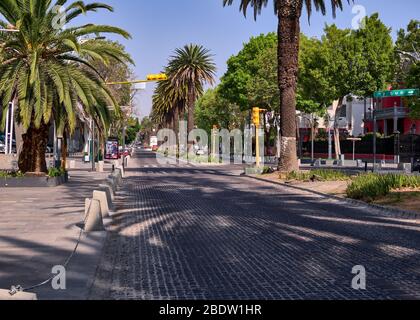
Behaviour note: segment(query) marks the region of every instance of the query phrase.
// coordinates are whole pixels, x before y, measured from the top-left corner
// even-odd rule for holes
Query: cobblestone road
[[[183,166],[159,166],[152,153],[141,153],[134,162],[119,198],[118,208],[91,298],[122,299],[402,299],[420,299],[420,223],[413,221],[393,218],[368,208],[337,201],[240,176],[230,168],[194,168]],[[367,290],[357,291],[351,288],[353,276],[352,267],[363,264],[367,272]]]

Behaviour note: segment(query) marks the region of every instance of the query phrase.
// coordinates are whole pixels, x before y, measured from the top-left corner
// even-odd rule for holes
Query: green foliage
[[[353,72],[355,75],[354,89],[350,92],[360,96],[372,96],[375,91],[379,91],[386,88],[387,85],[393,81],[395,66],[394,46],[391,34],[391,28],[387,27],[379,18],[379,15],[376,13],[365,19],[365,27],[353,32],[352,33],[354,48],[353,56],[355,60],[352,66]]]
[[[411,66],[406,78],[406,81],[407,87],[412,88],[420,88],[420,61]],[[410,117],[414,119],[420,119],[420,97],[418,96],[416,97],[411,97],[405,98],[406,105],[409,107],[410,113]]]
[[[309,38],[304,35],[301,35],[300,53],[299,62],[299,75],[297,97],[297,109],[307,114],[315,114],[322,117],[326,113],[326,108],[331,105],[335,97],[334,87],[330,85],[333,80],[329,72],[330,58],[329,53],[323,45],[322,42],[314,38]]]
[[[371,202],[381,197],[388,195],[392,190],[396,190],[404,188],[420,188],[420,177],[401,174],[368,174],[356,177],[347,189],[347,196],[350,198]]]
[[[254,103],[260,105],[266,105],[268,104],[257,100],[262,97],[255,96],[251,100],[252,94],[248,91],[255,84],[260,87],[264,87],[264,80],[269,82],[277,90],[277,35],[274,33],[269,33],[266,35],[262,34],[256,37],[252,37],[249,42],[245,44],[242,50],[236,55],[228,59],[227,66],[227,71],[221,80],[220,89],[220,93],[222,97],[231,103],[237,104],[243,110],[247,110],[253,107]],[[272,97],[268,97],[268,100],[272,100]],[[267,92],[265,87],[263,92]],[[265,65],[262,63],[268,63]]]
[[[139,132],[141,128],[140,124],[137,118],[130,118],[128,122],[128,125],[126,129],[126,134],[125,141],[126,139],[126,144],[130,144],[135,141]]]
[[[97,116],[105,126],[109,123],[108,105],[114,105],[117,109],[117,104],[107,87],[97,73],[91,62],[99,60],[106,64],[113,60],[117,60],[123,63],[131,59],[126,53],[107,41],[95,39],[104,33],[115,33],[127,38],[131,36],[125,31],[115,27],[91,24],[78,27],[58,28],[54,22],[55,16],[50,0],[23,0],[18,2],[10,0],[2,0],[0,4],[0,14],[7,20],[0,23],[3,28],[7,23],[14,26],[20,31],[15,33],[0,33],[0,40],[2,44],[0,52],[0,88],[1,106],[3,110],[7,107],[9,102],[15,98],[19,100],[18,114],[25,130],[32,125],[38,128],[43,123],[48,124],[53,114],[59,119],[64,117],[71,130],[75,128],[79,100],[83,105],[85,113]],[[112,11],[112,7],[98,3],[86,5],[81,0],[69,5],[65,17],[68,24],[85,13],[104,9]],[[5,123],[5,112],[3,112],[2,124]],[[81,65],[90,66],[86,69],[79,68]],[[64,3],[57,0],[58,4]]]
[[[351,93],[360,96],[372,96],[373,92],[385,89],[387,85],[391,82],[394,74],[394,48],[392,38],[390,34],[391,30],[384,25],[379,18],[378,14],[374,14],[364,20],[367,27],[354,31],[347,29],[342,30],[333,25],[325,27],[325,34],[322,39],[322,43],[325,57],[327,72],[327,77],[330,88],[329,90],[332,95],[334,100],[344,97]]]
[[[101,60],[97,60],[91,61],[91,65],[95,67],[95,68],[103,79],[107,82],[121,82],[134,79],[134,75],[130,65],[131,60],[121,62],[121,59],[110,58],[109,63],[105,63]],[[109,89],[119,106],[126,106],[130,105],[132,101],[131,92],[131,87],[128,85],[114,85],[109,87]],[[116,41],[106,40],[105,41],[119,50],[126,52],[125,47],[120,43]],[[85,68],[89,68],[86,65]]]
[[[209,50],[200,45],[190,44],[176,49],[173,56],[171,56],[165,71],[168,76],[168,80],[160,82],[157,86],[153,98],[153,105],[151,115],[151,119],[157,124],[168,125],[188,107],[188,111],[193,115],[197,98],[203,95],[204,91],[204,85],[207,84],[213,85],[216,70],[216,66]],[[191,116],[188,125],[190,129],[194,127],[194,116]]]
[[[195,113],[196,123],[199,128],[205,130],[210,135],[214,125],[218,126],[218,128],[231,129],[243,127],[246,114],[240,111],[239,107],[235,103],[234,105],[219,95],[219,89],[210,89],[197,101]]]
[[[263,171],[262,169],[262,174],[265,175],[274,173],[274,169],[273,168],[268,166],[264,166]]]
[[[0,178],[20,178],[24,177],[24,174],[22,172],[18,171],[0,171]]]
[[[66,174],[66,170],[62,168],[53,168],[53,167],[48,170],[48,177],[52,177],[50,178],[56,177],[60,177],[65,175]]]
[[[273,33],[252,37],[239,53],[228,60],[228,68],[219,87],[219,95],[231,103],[237,104],[243,110],[248,110],[254,106],[259,106],[271,110],[278,111],[280,102],[278,83],[277,36]],[[332,103],[335,92],[331,92],[327,66],[329,57],[322,46],[320,41],[316,39],[310,39],[301,34],[301,46],[299,68],[299,78],[297,98],[297,109],[306,113],[315,113],[322,116],[327,106]]]
[[[405,88],[406,87],[412,87],[419,88],[419,78],[415,79],[411,77],[419,72],[411,68],[418,69],[418,58],[416,59],[420,54],[420,20],[411,20],[407,26],[407,30],[401,29],[399,30],[395,48],[395,54],[397,62],[395,81],[395,85]]]
[[[286,180],[308,181],[314,177],[318,180],[327,181],[345,181],[350,180],[350,176],[342,171],[334,170],[318,169],[307,171],[292,172],[287,175]]]
[[[398,37],[395,49],[396,58],[398,63],[396,73],[395,85],[404,88],[420,88],[420,59],[419,61],[420,53],[420,20],[411,20],[407,27],[407,30],[401,29],[398,32]],[[410,117],[414,119],[420,119],[420,97],[411,97],[409,98],[404,98],[406,104],[410,110]]]

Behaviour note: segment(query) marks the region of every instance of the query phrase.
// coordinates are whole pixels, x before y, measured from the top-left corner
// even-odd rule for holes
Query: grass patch
[[[382,197],[389,195],[392,190],[396,190],[404,188],[415,189],[420,187],[420,176],[410,176],[402,174],[385,174],[383,175],[370,173],[372,174],[369,174],[357,176],[347,188],[347,196],[350,198],[363,201],[372,202]]]
[[[286,180],[309,181],[312,179],[324,181],[346,181],[352,179],[349,175],[344,172],[336,170],[315,169],[315,170],[306,171],[292,172],[286,176]]]

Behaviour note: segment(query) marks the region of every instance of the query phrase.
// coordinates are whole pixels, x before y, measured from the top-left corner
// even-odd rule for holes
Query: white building
[[[348,131],[350,136],[358,137],[364,135],[364,120],[365,114],[369,109],[372,102],[370,98],[366,99],[366,104],[364,99],[353,96],[348,96],[347,100],[340,109],[339,128]],[[329,107],[327,111],[330,121],[329,126],[326,118],[318,117],[315,119],[318,124],[318,129],[328,129],[328,127],[333,128],[334,124],[335,115],[338,105],[338,101],[335,101],[333,105]],[[300,129],[310,129],[312,121],[312,115],[300,114],[299,117],[300,125]]]

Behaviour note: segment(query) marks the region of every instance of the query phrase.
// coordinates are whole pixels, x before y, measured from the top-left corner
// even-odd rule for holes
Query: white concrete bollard
[[[103,223],[100,202],[97,200],[92,199],[88,212],[88,214],[87,218],[85,222],[84,230],[85,232],[89,232],[104,231],[105,229]]]
[[[113,177],[115,177],[116,181],[118,186],[121,186],[122,184],[122,178],[120,169],[115,169],[117,170],[113,173]]]
[[[113,205],[114,195],[110,186],[101,184],[100,186],[99,184],[99,191],[107,192],[106,193],[107,195],[108,205],[110,209],[113,209]]]
[[[117,186],[115,181],[113,177],[112,179],[112,176],[111,176],[106,179],[105,184],[109,186],[112,190],[113,194],[115,195],[115,194],[117,190]]]
[[[122,178],[125,178],[125,174],[124,169],[122,166],[117,166],[119,167],[115,167],[119,170],[120,170]]]
[[[102,217],[109,217],[110,212],[109,207],[107,193],[104,191],[100,191],[97,190],[93,191],[93,200],[97,200],[100,202]]]
[[[0,289],[0,301],[12,300],[13,301],[30,301],[37,300],[37,295],[33,293],[23,292],[18,292],[14,295],[10,295],[9,290],[6,290]]]

